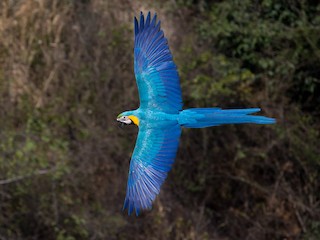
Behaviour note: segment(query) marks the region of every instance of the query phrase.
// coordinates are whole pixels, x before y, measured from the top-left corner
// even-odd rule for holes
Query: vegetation
[[[242,0],[207,1],[203,0],[148,1],[101,0],[61,1],[57,0],[39,1],[3,0],[0,4],[0,239],[51,239],[62,240],[87,239],[320,239],[320,142],[320,3],[312,0]],[[278,119],[274,126],[234,125],[199,130],[183,129],[180,147],[175,164],[156,201],[153,210],[138,217],[129,217],[121,211],[126,185],[128,167],[137,132],[136,128],[119,129],[115,121],[117,114],[123,111],[136,108],[139,103],[133,72],[133,32],[132,19],[140,10],[158,12],[180,73],[185,107],[262,107],[263,114]]]

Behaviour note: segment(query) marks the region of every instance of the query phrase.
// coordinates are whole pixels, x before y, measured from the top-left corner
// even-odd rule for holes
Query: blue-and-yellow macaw
[[[256,116],[248,115],[260,111],[260,108],[238,109],[223,110],[219,108],[194,108],[182,110],[183,103],[181,95],[181,91],[178,72],[167,43],[166,39],[155,14],[151,20],[150,11],[145,20],[142,11],[139,24],[137,18],[134,18],[134,33],[135,37],[134,46],[134,70],[139,93],[140,103],[140,107],[136,110],[124,112],[118,115],[117,120],[123,124],[133,124],[139,127],[139,131],[136,143],[131,159],[127,186],[127,190],[123,208],[128,210],[129,215],[135,210],[137,216],[141,210],[151,208],[152,204],[160,190],[160,188],[173,164],[178,147],[182,127],[191,128],[201,128],[226,124],[250,123],[263,124],[270,124],[275,123],[275,119],[262,116]]]

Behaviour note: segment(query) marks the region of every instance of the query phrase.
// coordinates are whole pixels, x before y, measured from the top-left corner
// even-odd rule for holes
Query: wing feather
[[[168,113],[176,113],[182,110],[182,103],[181,90],[178,72],[172,58],[168,43],[161,28],[161,22],[156,20],[157,18],[156,14],[153,16],[152,21],[150,11],[145,19],[143,14],[141,11],[139,23],[136,17],[134,20],[134,31],[135,35],[134,56],[134,68],[139,92],[140,102],[140,108],[145,109],[153,108]]]
[[[162,184],[166,178],[168,172],[171,168],[175,158],[178,147],[181,130],[180,125],[176,124],[169,124],[160,129],[140,127],[136,144],[131,160],[130,165],[126,196],[123,209],[128,209],[129,216],[134,210],[137,216],[142,209],[150,209],[154,200],[159,193]]]

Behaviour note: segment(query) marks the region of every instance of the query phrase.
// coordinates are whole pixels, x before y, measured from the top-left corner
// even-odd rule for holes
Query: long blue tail
[[[253,113],[260,112],[260,108],[237,109],[233,109],[223,110],[219,108],[190,108],[192,109],[187,109],[180,112],[179,117],[179,121],[180,125],[189,128],[201,128],[221,125],[222,124],[237,124],[244,123],[267,124],[272,124],[276,122],[274,118],[270,118],[262,116],[248,115]]]

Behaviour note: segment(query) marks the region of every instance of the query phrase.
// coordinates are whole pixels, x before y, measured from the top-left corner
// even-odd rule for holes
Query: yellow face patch
[[[131,115],[127,117],[136,125],[139,126],[139,118],[133,115]]]

